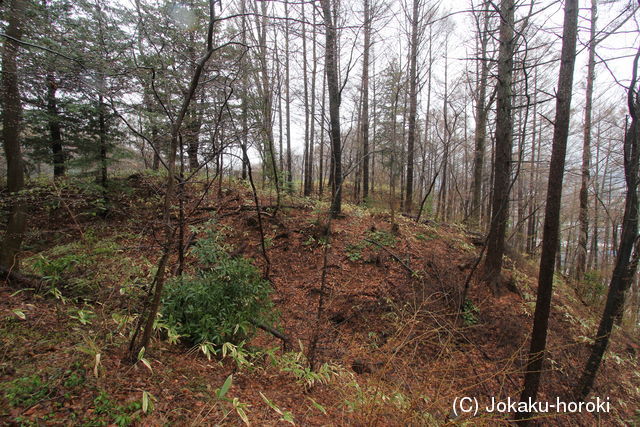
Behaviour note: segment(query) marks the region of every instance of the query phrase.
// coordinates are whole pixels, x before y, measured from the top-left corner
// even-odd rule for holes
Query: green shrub
[[[146,278],[148,274],[144,269],[145,259],[127,257],[118,239],[134,239],[138,236],[127,234],[120,234],[105,238],[96,236],[92,229],[87,229],[84,234],[84,238],[71,243],[55,246],[25,259],[24,264],[26,272],[42,277],[48,283],[49,287],[43,290],[53,293],[61,292],[64,296],[70,298],[95,299],[98,292],[110,290],[114,287],[120,287],[123,293],[135,293],[141,291],[138,282]]]
[[[226,342],[238,343],[252,335],[254,331],[253,322],[270,323],[273,319],[272,304],[269,299],[271,288],[269,283],[262,279],[260,272],[248,260],[238,257],[230,257],[219,233],[210,232],[206,238],[199,241],[194,250],[202,265],[206,267],[193,276],[182,276],[167,283],[167,287],[163,300],[163,316],[166,323],[174,328],[182,336],[193,344],[209,342],[219,346]]]

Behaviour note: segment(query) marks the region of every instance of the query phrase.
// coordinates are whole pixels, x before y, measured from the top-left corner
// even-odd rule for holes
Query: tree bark
[[[332,170],[333,174],[332,189],[332,198],[330,210],[332,218],[335,218],[341,214],[342,184],[343,179],[342,172],[342,159],[340,120],[340,114],[341,92],[338,77],[337,36],[336,27],[332,11],[332,5],[330,0],[320,0],[321,5],[323,10],[325,30],[325,63],[329,104],[330,126],[330,134],[332,150]]]
[[[65,175],[64,155],[61,132],[60,119],[57,103],[57,99],[56,95],[57,91],[57,85],[54,73],[48,73],[46,78],[47,82],[47,108],[50,139],[50,144],[54,169],[54,179]]]
[[[247,52],[245,52],[242,57],[242,73],[241,112],[241,125],[242,131],[241,139],[242,163],[241,176],[242,180],[246,180],[248,176],[247,172],[249,160],[246,155],[248,142],[248,135],[249,131],[248,124],[249,71],[248,69]],[[248,30],[247,25],[247,15],[246,0],[241,0],[241,12],[242,16],[241,21],[242,34],[241,38],[241,42],[245,47],[247,44],[247,34]]]
[[[636,87],[638,62],[640,58],[640,47],[634,61],[632,78],[628,91],[628,106],[631,118],[631,124],[625,135],[624,144],[624,165],[627,190],[624,215],[622,225],[622,233],[616,262],[610,283],[605,306],[593,347],[578,386],[577,397],[583,400],[587,397],[592,388],[603,357],[608,345],[614,322],[621,320],[627,292],[634,279],[640,254],[640,240],[638,236],[638,196],[637,192],[640,155],[640,125],[639,120],[640,98]]]
[[[487,252],[485,262],[485,276],[495,290],[501,274],[505,244],[505,237],[508,217],[511,171],[513,134],[512,103],[512,84],[514,45],[514,0],[502,0],[500,4],[501,21],[500,26],[500,43],[498,63],[497,104],[495,140],[495,157],[493,170],[494,180],[492,196],[492,211],[487,244]]]
[[[450,136],[448,118],[449,95],[448,92],[448,59],[445,54],[444,75],[444,85],[443,108],[443,143],[444,147],[443,151],[441,183],[439,194],[437,217],[446,222],[447,218],[447,203],[448,181],[449,169],[448,171],[449,160]],[[445,52],[447,51],[448,37],[445,42]]]
[[[24,179],[23,162],[20,141],[22,122],[22,103],[19,92],[17,58],[19,47],[19,43],[13,40],[20,40],[23,33],[22,25],[24,18],[26,1],[18,0],[12,0],[4,11],[7,22],[6,33],[10,38],[4,40],[2,51],[2,71],[1,76],[3,113],[2,118],[2,133],[3,145],[7,166],[7,189],[11,197],[7,225],[0,249],[0,265],[10,270],[19,270],[19,262],[17,256],[21,246],[26,226],[25,209],[23,202],[19,200],[18,193],[24,188]]]
[[[599,206],[600,182],[599,175],[600,177],[600,159],[601,125],[599,120],[596,131],[596,150],[595,173],[595,180],[593,188],[594,192],[594,197],[593,201],[594,205],[593,216],[593,230],[591,242],[591,250],[589,254],[589,258],[587,268],[590,269],[598,269],[599,265],[598,263],[599,259]]]
[[[153,146],[155,147],[153,155],[152,170],[156,171],[159,169],[160,161],[160,153],[161,145],[158,140],[158,127],[154,122],[151,127],[152,138],[151,138]]]
[[[289,48],[289,26],[285,24],[285,63],[286,97],[286,142],[287,152],[286,156],[287,170],[287,188],[289,192],[293,191],[292,161],[291,144],[291,122],[290,105],[291,101],[290,94],[290,62],[289,55],[290,57]],[[288,10],[288,0],[285,0],[285,16],[287,19],[289,15]]]
[[[324,154],[325,122],[326,100],[326,73],[323,73],[322,88],[322,99],[321,104],[320,123],[321,121],[320,130],[320,138],[319,143],[320,147],[319,158],[319,196],[322,197],[324,190],[324,169],[325,165]]]
[[[417,97],[417,61],[419,20],[420,0],[413,0],[413,6],[411,28],[411,42],[409,64],[409,105],[408,126],[407,149],[406,193],[404,208],[407,213],[412,212],[414,184],[414,150],[416,135]]]
[[[576,49],[578,6],[578,0],[566,0],[565,4],[561,59],[556,100],[556,111],[548,185],[541,258],[539,270],[537,298],[530,348],[523,390],[519,401],[536,400],[544,358],[553,285],[554,265],[559,239],[561,200],[567,142],[569,131],[570,113],[573,77]],[[529,414],[521,412],[515,417],[525,423]]]
[[[371,21],[370,0],[364,0],[364,46],[363,59],[362,82],[362,121],[361,125],[363,153],[362,166],[362,191],[363,201],[366,202],[369,196],[369,61],[371,38]]]
[[[589,49],[586,89],[586,96],[584,118],[582,164],[581,185],[579,195],[579,236],[577,250],[577,255],[575,268],[575,280],[582,280],[586,271],[589,224],[589,201],[588,190],[590,179],[591,147],[591,136],[592,106],[593,88],[595,76],[595,64],[596,32],[597,8],[597,0],[591,0],[591,17]]]
[[[309,138],[308,156],[307,185],[308,187],[305,193],[311,195],[313,191],[313,180],[314,158],[315,132],[315,115],[316,93],[316,85],[317,65],[318,61],[317,54],[317,44],[316,35],[317,31],[316,26],[316,12],[314,7],[312,10],[313,20],[312,43],[312,54],[313,64],[311,72],[310,109]]]
[[[187,140],[187,151],[189,163],[189,170],[193,172],[197,170],[199,166],[198,154],[199,148],[199,137],[202,125],[202,114],[197,101],[192,109],[188,113],[187,131],[185,136]]]
[[[98,121],[98,128],[99,148],[98,159],[100,166],[100,185],[102,186],[103,198],[106,206],[108,204],[107,195],[108,167],[108,161],[107,156],[108,148],[107,119],[106,104],[104,101],[104,97],[106,90],[106,74],[99,70],[97,79],[98,93],[98,103],[97,107]],[[107,51],[104,31],[103,18],[103,12],[100,3],[96,3],[96,19],[98,27],[100,48],[103,52]],[[106,214],[106,209],[102,214]]]
[[[99,96],[98,101],[99,145],[100,178],[100,183],[103,189],[103,193],[106,199],[106,193],[108,177],[108,162],[107,155],[108,149],[107,134],[107,130],[106,107],[102,93],[100,93]],[[100,90],[104,90],[104,83],[101,79]]]
[[[487,11],[482,12],[483,22],[483,31],[479,34],[480,48],[479,54],[480,58],[480,73],[477,90],[475,130],[475,143],[473,169],[472,196],[469,221],[471,225],[476,227],[480,224],[482,178],[484,167],[485,147],[487,120],[486,91],[488,78],[489,65],[486,59],[489,36],[488,32],[489,18]],[[477,29],[480,30],[479,24]]]
[[[532,128],[531,150],[529,172],[529,196],[528,209],[527,232],[527,237],[526,252],[529,254],[533,254],[536,247],[536,225],[537,217],[536,212],[537,208],[536,185],[537,168],[535,167],[536,159],[536,151],[538,137],[537,122],[537,70],[534,73],[534,88]]]
[[[302,21],[302,59],[304,109],[305,118],[304,139],[303,164],[303,196],[310,196],[310,171],[309,154],[310,150],[309,146],[310,134],[310,127],[313,117],[310,117],[310,107],[309,96],[308,79],[307,40],[306,25],[305,2],[303,2],[301,7],[302,13],[301,19]]]

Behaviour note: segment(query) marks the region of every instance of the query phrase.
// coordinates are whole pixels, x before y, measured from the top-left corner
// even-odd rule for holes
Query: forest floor
[[[103,218],[104,196],[93,184],[78,180],[33,184],[28,193],[30,206],[22,266],[24,272],[47,278],[49,285],[37,290],[0,285],[0,423],[28,425],[57,424],[102,425],[239,425],[244,421],[256,425],[486,425],[507,424],[507,415],[481,411],[476,415],[453,415],[452,404],[456,398],[475,396],[483,407],[495,399],[519,398],[535,300],[535,263],[515,254],[505,264],[511,287],[495,295],[481,282],[472,280],[465,313],[456,314],[464,282],[479,252],[478,239],[460,226],[429,221],[419,223],[387,211],[345,204],[344,216],[334,221],[328,256],[325,293],[320,291],[325,249],[320,225],[328,202],[286,195],[280,213],[262,215],[271,267],[272,299],[279,314],[277,326],[294,344],[284,352],[278,338],[261,331],[238,353],[208,357],[201,350],[157,336],[141,361],[133,365],[123,361],[139,301],[151,279],[161,248],[161,178],[139,173],[128,178],[114,179],[108,197],[109,213]],[[548,350],[538,401],[570,400],[586,358],[601,308],[584,305],[570,284],[557,277],[550,324]],[[620,328],[615,335],[592,394],[611,401],[610,414],[543,414],[537,420],[542,425],[621,425],[639,423],[640,389],[639,346]],[[264,268],[257,217],[249,188],[239,183],[226,184],[189,217],[191,224],[215,228],[224,234],[235,255],[250,258],[259,269]],[[318,337],[318,373],[308,371],[305,358],[314,335]],[[203,188],[191,188],[187,202],[191,207]],[[260,197],[264,206],[273,204],[273,193]],[[192,255],[187,255],[187,272],[195,267]],[[324,307],[318,318],[318,303],[322,296]]]

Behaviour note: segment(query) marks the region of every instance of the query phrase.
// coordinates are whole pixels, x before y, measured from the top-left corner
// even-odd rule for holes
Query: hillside
[[[327,202],[286,195],[281,211],[273,214],[274,194],[261,194],[273,303],[280,317],[274,326],[288,338],[288,348],[283,351],[283,341],[261,329],[244,347],[227,347],[225,358],[174,340],[161,326],[151,348],[133,365],[123,360],[131,330],[160,252],[161,180],[156,176],[138,174],[112,182],[119,189],[109,194],[110,211],[102,216],[100,191],[80,180],[31,186],[28,237],[24,245],[23,272],[48,280],[37,289],[22,289],[4,284],[0,289],[0,422],[27,425],[72,423],[86,425],[238,425],[244,420],[253,425],[297,424],[302,425],[463,425],[472,419],[474,425],[506,424],[506,416],[480,412],[476,417],[452,415],[453,399],[469,396],[489,405],[492,397],[502,400],[519,397],[535,298],[535,261],[514,255],[507,262],[506,273],[513,285],[496,296],[481,282],[472,281],[466,311],[460,316],[456,310],[464,283],[479,252],[477,236],[456,225],[414,220],[379,209],[345,205],[343,217],[334,221],[328,249],[322,233]],[[568,283],[557,277],[550,326],[549,349],[539,401],[572,400],[572,389],[583,367],[600,311],[583,304]],[[640,374],[637,343],[618,330],[591,395],[610,398],[611,414],[546,414],[538,420],[543,425],[621,425],[639,422]],[[186,233],[192,246],[210,229],[220,233],[233,256],[247,258],[262,271],[266,265],[261,251],[259,227],[250,189],[234,181],[206,200],[189,220],[195,231]],[[306,358],[315,335],[317,339],[317,372],[309,371]],[[187,252],[186,274],[200,267],[192,251]],[[172,258],[169,270],[174,271],[178,261]],[[322,290],[323,269],[327,282]]]

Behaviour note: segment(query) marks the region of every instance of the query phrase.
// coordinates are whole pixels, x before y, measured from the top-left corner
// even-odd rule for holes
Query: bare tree
[[[409,103],[408,122],[406,188],[405,205],[405,211],[411,213],[413,201],[414,165],[414,150],[416,135],[417,95],[417,67],[418,45],[419,36],[418,34],[419,28],[420,0],[413,0],[412,3],[410,51],[409,60]]]
[[[267,6],[267,2],[262,2],[260,16],[256,18],[256,25],[259,29],[258,34],[258,40],[260,47],[258,56],[260,72],[260,78],[259,93],[262,99],[262,131],[265,144],[265,157],[268,159],[266,163],[275,186],[277,199],[277,208],[281,203],[280,186],[274,145],[273,124],[273,92],[269,72],[267,52],[267,27],[268,21]]]
[[[286,141],[287,153],[286,158],[287,170],[287,174],[286,178],[288,191],[292,192],[292,164],[291,141],[291,118],[290,105],[291,101],[290,92],[290,62],[289,55],[290,57],[289,36],[289,26],[285,24],[285,69],[286,101]],[[285,0],[285,19],[289,18],[288,7],[289,7],[288,0]]]
[[[563,178],[570,118],[570,112],[576,49],[578,9],[578,0],[566,0],[565,4],[562,45],[556,102],[556,110],[546,205],[541,257],[539,271],[537,297],[531,341],[523,391],[520,398],[521,402],[536,401],[544,357],[553,285],[554,268],[556,253],[558,249]],[[518,412],[517,419],[526,424],[529,414],[525,412]]]
[[[488,108],[486,97],[489,69],[489,62],[487,57],[487,48],[490,36],[489,31],[489,15],[487,10],[474,12],[474,16],[477,28],[479,65],[480,70],[477,85],[475,120],[475,142],[473,167],[472,196],[469,220],[470,224],[478,226],[480,222],[481,204],[481,194],[484,165],[486,132],[487,124]],[[487,2],[482,2],[483,7],[487,7]]]
[[[330,209],[332,217],[336,217],[341,214],[343,171],[342,170],[342,154],[340,124],[340,114],[341,92],[338,75],[337,33],[335,19],[333,15],[331,0],[321,0],[325,30],[325,63],[329,103],[331,152],[332,160],[331,164],[333,180],[332,181],[332,200]]]
[[[493,171],[492,213],[487,242],[487,252],[485,262],[485,276],[495,289],[500,280],[505,246],[505,239],[509,207],[509,198],[511,173],[513,129],[512,106],[512,84],[514,45],[514,14],[515,6],[513,0],[502,0],[500,4],[500,43],[498,63],[497,88],[496,94],[497,98],[496,126],[495,135],[495,155]]]
[[[363,200],[366,201],[369,196],[369,104],[369,70],[371,39],[371,15],[370,0],[364,0],[364,47],[362,67],[362,107],[361,126],[363,151],[362,168],[362,182]]]
[[[575,268],[575,276],[576,280],[582,280],[586,271],[589,222],[589,197],[588,192],[590,181],[591,149],[592,106],[593,90],[595,75],[595,51],[597,43],[596,36],[597,4],[597,0],[591,0],[591,14],[589,48],[587,71],[586,94],[585,109],[584,114],[582,160],[581,183],[579,198],[580,205],[579,210],[579,221],[580,225]]]
[[[311,131],[310,130],[312,118],[310,114],[309,83],[308,74],[308,59],[307,36],[306,23],[307,19],[305,11],[305,1],[301,3],[302,40],[302,73],[303,85],[304,123],[304,140],[303,163],[303,180],[302,187],[304,196],[309,196],[311,191],[310,184],[311,179],[310,174],[311,169],[309,153],[310,149],[309,144]]]
[[[634,59],[632,78],[628,88],[628,106],[631,123],[624,136],[624,164],[626,187],[626,195],[624,215],[622,222],[622,232],[614,270],[610,282],[605,306],[593,347],[578,386],[577,395],[578,399],[585,399],[591,391],[598,371],[609,342],[614,323],[622,317],[627,292],[635,278],[640,254],[640,240],[638,236],[638,196],[637,192],[640,157],[640,88],[636,87],[638,62],[640,58],[640,47]]]

